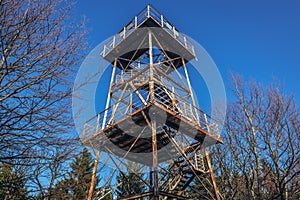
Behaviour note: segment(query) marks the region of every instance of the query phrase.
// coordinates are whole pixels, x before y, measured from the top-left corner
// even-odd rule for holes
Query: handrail
[[[179,116],[187,120],[206,131],[218,138],[220,137],[220,128],[217,121],[213,119],[203,111],[178,95],[169,90],[165,88],[168,92],[176,101],[176,106],[173,106],[169,100],[167,94],[163,92],[159,92],[158,90],[163,90],[163,88],[156,88],[154,92],[155,92],[155,102],[157,102],[168,109],[175,112]],[[151,102],[146,100],[146,105],[138,99],[136,99],[131,102],[131,110],[128,104],[124,101],[117,102],[111,106],[107,109],[101,112],[97,115],[85,122],[84,128],[83,139],[87,138],[97,133],[96,126],[101,127],[104,123],[105,128],[111,125],[109,123],[115,123],[127,116],[128,116],[137,110],[146,106]],[[117,115],[112,115],[115,106],[118,106]],[[147,91],[139,91],[142,96],[146,96],[148,95]],[[107,115],[107,120],[104,120],[104,116],[105,112]],[[131,95],[127,95],[122,99],[127,99]]]
[[[181,33],[158,11],[150,5],[149,5],[140,12],[125,26],[122,29],[118,34],[114,36],[104,44],[103,49],[100,55],[104,57],[108,54],[125,39],[137,28],[142,24],[144,23],[144,21],[151,17],[154,20],[171,35],[175,39],[193,55],[195,56],[194,47],[192,42],[185,36]]]

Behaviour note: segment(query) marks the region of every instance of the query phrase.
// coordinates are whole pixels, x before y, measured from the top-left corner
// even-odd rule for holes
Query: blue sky
[[[142,9],[149,3],[159,10],[160,12],[182,32],[196,40],[206,49],[217,65],[220,71],[226,85],[228,85],[231,72],[240,74],[246,79],[252,78],[264,84],[268,84],[276,79],[283,83],[285,88],[288,93],[294,93],[299,104],[300,102],[300,86],[299,82],[300,62],[300,1],[295,0],[283,1],[274,0],[252,1],[231,0],[223,1],[212,0],[206,1],[195,0],[191,1],[175,0],[111,0],[107,1],[91,0],[80,0],[75,6],[75,13],[76,17],[86,16],[88,20],[87,26],[89,31],[88,39],[90,48],[92,48],[107,38],[116,33],[125,25]]]

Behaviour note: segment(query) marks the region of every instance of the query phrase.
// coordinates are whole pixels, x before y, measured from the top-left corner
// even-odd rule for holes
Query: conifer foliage
[[[120,186],[117,190],[117,196],[120,197],[127,197],[132,195],[139,194],[143,192],[145,192],[145,184],[142,180],[142,179],[144,175],[141,171],[138,165],[138,164],[131,162],[128,163],[128,169],[130,169],[126,172],[120,171],[118,176],[117,177],[117,181]]]
[[[13,166],[14,165],[3,163],[5,164],[0,165],[0,199],[2,199],[7,200],[5,199],[14,200],[24,200],[29,199],[29,197],[27,193],[27,189],[25,186],[26,180],[24,174],[19,173]]]
[[[82,152],[78,155],[70,165],[71,170],[65,178],[57,183],[55,188],[54,191],[55,199],[87,199],[87,197],[89,189],[91,182],[93,170],[93,160],[91,155],[85,147]],[[96,179],[96,184],[98,183],[98,179]]]

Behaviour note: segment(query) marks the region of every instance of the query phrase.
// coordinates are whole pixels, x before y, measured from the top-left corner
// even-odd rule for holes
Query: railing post
[[[193,110],[193,105],[191,104],[189,104],[190,114],[193,120],[195,119],[196,125],[199,124],[198,121],[197,117],[196,119],[197,114],[194,115]],[[195,112],[195,109],[194,110]]]
[[[192,51],[194,56],[196,56],[193,44],[192,46]]]
[[[176,38],[175,29],[174,25],[172,28],[173,33],[173,37]]]
[[[208,132],[210,132],[209,127],[208,118],[207,120],[207,116],[204,112],[203,117],[204,115],[205,125],[206,127]]]
[[[115,43],[116,37],[115,35],[113,38],[113,49],[115,47]]]
[[[104,45],[103,54],[103,56],[105,56],[106,50],[106,45]]]
[[[123,30],[123,39],[125,39],[126,31],[126,27],[124,27]]]
[[[162,14],[161,17],[161,26],[164,27],[163,16]]]
[[[219,128],[217,122],[215,126],[216,126],[217,137],[220,138],[220,133]]]
[[[184,42],[186,49],[187,47],[187,41],[185,35],[184,37]]]
[[[147,8],[147,16],[149,19],[150,15],[150,5],[148,5]]]
[[[137,28],[137,16],[135,16],[135,28]]]
[[[100,118],[100,114],[98,114],[97,117],[96,131],[96,134],[98,132],[99,128]]]

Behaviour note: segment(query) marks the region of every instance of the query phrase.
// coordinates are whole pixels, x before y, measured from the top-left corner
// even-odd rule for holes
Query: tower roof
[[[152,6],[150,4],[135,16],[127,25],[123,27],[121,31],[110,39],[105,43],[101,55],[103,58],[112,63],[116,58],[122,57],[122,59],[118,62],[117,66],[122,69],[129,64],[131,60],[135,60],[136,59],[143,54],[148,50],[148,43],[147,36],[150,30],[154,37],[153,44],[155,46],[159,49],[165,52],[166,55],[170,58],[182,57],[187,62],[196,57],[195,56],[194,47],[192,43],[185,35],[181,33],[159,12]],[[183,64],[180,61],[174,64],[179,67]]]

